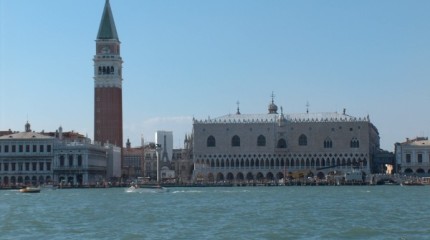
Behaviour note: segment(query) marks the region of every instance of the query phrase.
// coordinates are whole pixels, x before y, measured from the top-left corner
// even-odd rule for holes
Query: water
[[[428,239],[430,235],[430,186],[327,186],[311,187],[260,187],[172,188],[166,193],[145,192],[141,193],[126,193],[124,188],[96,189],[43,190],[38,194],[25,194],[10,190],[0,191],[0,239]]]

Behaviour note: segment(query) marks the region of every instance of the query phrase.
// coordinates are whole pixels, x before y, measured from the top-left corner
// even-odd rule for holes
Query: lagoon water
[[[288,187],[227,187],[171,188],[165,193],[146,192],[140,193],[127,193],[124,188],[96,189],[73,189],[45,190],[37,194],[24,194],[14,190],[0,190],[0,239],[430,239],[430,186],[328,186],[310,187],[290,186]]]

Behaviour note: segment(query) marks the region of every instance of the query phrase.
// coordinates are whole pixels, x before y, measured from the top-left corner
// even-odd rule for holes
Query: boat
[[[19,192],[24,193],[38,193],[42,190],[38,187],[26,187],[19,190],[21,191]]]
[[[167,192],[168,190],[169,189],[159,185],[148,185],[142,184],[144,185],[133,185],[126,189],[125,191],[128,192],[137,192],[141,193],[146,192],[158,192],[156,193],[163,192]]]
[[[421,182],[416,180],[408,180],[404,181],[399,185],[404,186],[423,186],[425,185]]]

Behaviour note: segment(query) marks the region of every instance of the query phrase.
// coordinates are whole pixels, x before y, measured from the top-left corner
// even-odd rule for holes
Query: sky
[[[129,138],[133,147],[140,145],[142,136],[147,141],[154,141],[155,130],[173,131],[175,147],[183,147],[184,136],[192,132],[192,118],[201,120],[236,112],[238,101],[241,113],[266,113],[273,91],[275,103],[287,113],[304,113],[309,102],[309,112],[341,112],[346,109],[347,114],[358,117],[370,116],[371,122],[378,128],[383,149],[393,151],[395,142],[403,142],[407,138],[430,135],[430,1],[366,0],[355,1],[329,0],[284,1],[278,0],[192,0],[176,1],[134,0],[109,0],[121,44],[121,54],[123,61],[123,116],[124,142]],[[94,99],[93,60],[95,53],[95,43],[105,0],[76,0],[72,1],[44,0],[0,0],[0,130],[24,131],[25,122],[30,121],[33,131],[55,131],[61,125],[64,131],[79,132],[93,139]]]

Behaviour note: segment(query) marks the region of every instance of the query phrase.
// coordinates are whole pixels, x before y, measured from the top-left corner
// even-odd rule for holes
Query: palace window
[[[418,163],[422,163],[423,161],[423,156],[420,152],[417,156]]]
[[[287,147],[286,140],[282,138],[278,140],[277,144],[277,148],[286,148]]]
[[[82,166],[82,155],[78,155],[78,165],[79,167]]]
[[[51,171],[51,163],[49,162],[45,163],[47,164],[47,171]]]
[[[38,163],[34,162],[32,164],[32,171],[36,171],[37,169],[37,164]]]
[[[23,152],[23,145],[19,145],[19,152]]]
[[[39,148],[39,152],[44,152],[44,145],[40,145]]]
[[[64,155],[61,155],[60,158],[60,167],[64,167],[65,163],[65,160]]]
[[[261,136],[258,136],[257,141],[257,146],[266,146],[266,139],[263,135],[259,135]]]
[[[240,145],[240,140],[239,136],[235,135],[236,136],[233,136],[231,144],[233,147],[239,147]]]
[[[355,137],[351,140],[350,145],[350,147],[353,148],[359,148],[359,140]]]
[[[37,145],[33,145],[32,152],[37,152]]]
[[[25,152],[30,152],[30,145],[26,145],[25,148]]]
[[[16,152],[16,145],[12,145],[12,151],[13,153]]]
[[[301,136],[300,134],[299,141],[299,146],[306,146],[307,144],[307,139],[306,135],[302,134]]]
[[[407,154],[406,155],[406,163],[411,163],[411,154],[409,153]]]
[[[47,152],[51,152],[51,145],[47,145]]]
[[[68,156],[69,164],[68,166],[73,166],[73,155],[70,155]]]
[[[212,135],[208,137],[207,140],[207,147],[215,147],[216,145],[216,141],[215,139]]]
[[[327,137],[324,141],[324,148],[332,148],[332,140],[331,139]]]

